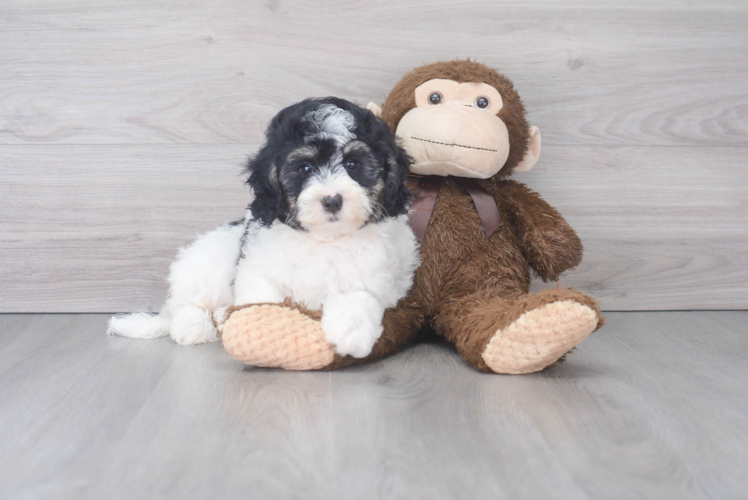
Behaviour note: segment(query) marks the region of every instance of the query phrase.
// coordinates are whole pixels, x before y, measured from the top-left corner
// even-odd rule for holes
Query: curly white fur
[[[295,230],[277,221],[269,228],[261,226],[251,219],[244,222],[249,225],[243,250],[245,256],[236,265],[245,225],[226,225],[201,236],[189,246],[180,250],[170,272],[170,296],[159,315],[136,314],[115,316],[110,321],[108,333],[135,338],[152,338],[168,335],[177,343],[184,345],[205,343],[218,340],[213,314],[228,306],[255,303],[281,303],[286,297],[323,311],[322,328],[338,353],[362,357],[368,355],[382,332],[381,320],[385,309],[396,305],[412,286],[413,273],[418,264],[416,241],[407,224],[407,215],[363,227],[350,233],[333,237],[319,236],[314,233]]]
[[[244,245],[245,258],[240,261],[236,283],[236,303],[241,305],[255,303],[278,303],[288,296],[312,309],[323,309],[322,328],[338,353],[363,357],[368,355],[382,332],[382,317],[386,308],[393,307],[410,289],[418,262],[415,238],[407,224],[407,215],[374,224],[369,224],[354,232],[332,238],[320,238],[311,233],[297,231],[277,222],[267,229],[261,228]]]
[[[222,226],[197,238],[192,244],[180,250],[170,270],[170,295],[159,315],[141,314],[117,315],[110,320],[108,333],[137,338],[152,338],[168,335],[179,344],[197,344],[219,340],[217,334],[229,306],[259,303],[279,303],[288,298],[322,312],[322,328],[340,355],[367,356],[382,332],[382,320],[385,309],[394,306],[410,289],[418,262],[417,243],[404,214],[407,198],[402,196],[389,217],[384,206],[383,189],[388,185],[404,191],[402,181],[409,165],[405,162],[391,164],[384,155],[397,155],[395,140],[371,139],[378,146],[371,148],[364,143],[346,147],[356,136],[354,112],[366,112],[349,103],[349,111],[328,103],[308,99],[296,106],[316,107],[299,119],[309,127],[296,143],[307,145],[286,154],[284,174],[297,181],[300,190],[283,201],[275,197],[271,187],[263,187],[260,174],[267,175],[267,184],[280,190],[276,160],[268,160],[260,153],[249,181],[265,195],[255,199],[252,210],[260,214],[256,220],[249,211],[243,222]],[[330,155],[316,159],[315,166],[294,163],[300,151],[307,155],[320,153],[320,141],[326,141],[338,148]],[[272,135],[265,150],[285,141],[296,128],[287,123],[286,133]],[[290,208],[285,216],[263,217],[268,207],[257,202],[267,203],[271,209]],[[379,169],[378,176],[366,180],[367,171],[355,170],[359,168]],[[402,176],[400,183],[385,184],[386,175]],[[387,124],[363,120],[373,130]],[[362,160],[348,158],[357,151]],[[302,169],[308,170],[303,178],[298,176]],[[356,129],[358,134],[368,133],[366,129]],[[382,158],[372,159],[375,150]]]

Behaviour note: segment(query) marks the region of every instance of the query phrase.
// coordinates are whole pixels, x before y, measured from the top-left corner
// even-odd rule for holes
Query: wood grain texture
[[[10,168],[0,170],[0,242],[0,281],[9,284],[0,290],[0,312],[157,311],[165,298],[168,267],[180,245],[188,244],[197,234],[241,217],[251,195],[239,175],[244,157],[256,149],[255,145],[185,145],[176,146],[12,146],[10,155],[0,151],[0,162]],[[748,209],[748,148],[548,146],[540,163],[532,173],[516,176],[561,210],[585,242],[585,258],[580,268],[562,277],[562,284],[593,293],[607,310],[748,308]],[[713,163],[719,165],[705,176],[705,167]]]
[[[254,147],[231,145],[182,146],[128,147],[98,146],[11,148],[11,153],[0,152],[0,162],[9,168],[0,171],[0,249],[3,259],[0,263],[0,280],[7,284],[0,293],[0,312],[158,310],[165,297],[168,268],[179,247],[192,241],[199,234],[231,221],[243,218],[252,195],[240,176],[246,156]]]
[[[748,224],[748,85],[748,3],[737,1],[577,1],[560,4],[550,0],[517,1],[305,2],[294,0],[200,2],[153,1],[7,0],[0,5],[0,277],[0,312],[156,310],[165,296],[165,274],[177,248],[201,232],[240,216],[250,197],[237,175],[245,156],[254,151],[270,118],[282,107],[307,96],[336,95],[363,103],[383,100],[390,88],[413,66],[442,59],[471,57],[503,71],[516,82],[531,119],[543,132],[544,151],[538,168],[522,177],[569,218],[586,243],[585,262],[562,281],[598,296],[606,310],[748,308]]]
[[[0,483],[6,498],[172,498],[445,499],[490,498],[628,499],[657,498],[702,499],[744,498],[748,482],[743,468],[748,458],[748,380],[746,330],[748,312],[608,313],[608,324],[582,344],[564,364],[535,375],[500,376],[477,373],[444,344],[421,344],[380,362],[331,373],[296,373],[262,369],[244,369],[216,344],[180,348],[169,340],[143,341],[104,337],[106,315],[0,315]]]
[[[562,277],[561,283],[589,292],[599,299],[606,310],[748,309],[748,150],[744,148],[550,146],[537,168],[517,178],[526,182],[561,212],[579,234],[585,246],[585,257],[580,267]]]
[[[37,2],[9,1],[0,6],[0,141],[7,144],[48,143],[259,143],[267,120],[280,108],[307,96],[335,95],[359,101],[381,101],[404,73],[414,66],[440,59],[471,57],[503,70],[517,84],[547,144],[629,144],[746,146],[748,137],[748,29],[748,7],[745,3],[685,2],[586,2],[560,7],[557,2],[428,1],[363,3],[350,1],[311,3],[298,1],[154,2],[148,1],[62,2],[48,0]]]

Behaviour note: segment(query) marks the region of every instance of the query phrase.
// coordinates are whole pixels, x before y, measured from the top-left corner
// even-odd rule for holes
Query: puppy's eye
[[[481,96],[476,99],[475,103],[477,107],[481,109],[485,109],[489,107],[490,101],[485,97]]]
[[[439,92],[435,92],[429,95],[429,103],[433,105],[441,104],[443,97]]]
[[[348,170],[354,170],[359,166],[359,162],[357,160],[353,159],[349,159],[344,162],[344,167]]]
[[[314,167],[312,165],[308,164],[304,164],[299,167],[299,169],[302,173],[306,175],[310,174],[314,171]]]

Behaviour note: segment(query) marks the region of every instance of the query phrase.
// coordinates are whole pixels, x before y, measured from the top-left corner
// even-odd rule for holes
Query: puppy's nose
[[[322,200],[322,204],[325,210],[333,214],[337,212],[341,209],[343,201],[342,197],[339,193],[334,196],[325,196]]]

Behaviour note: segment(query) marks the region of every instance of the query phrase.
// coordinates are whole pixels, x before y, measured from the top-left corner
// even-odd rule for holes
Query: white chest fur
[[[240,260],[235,284],[236,304],[279,302],[287,298],[304,303],[311,309],[321,309],[329,297],[358,292],[368,292],[384,307],[393,307],[407,292],[412,284],[413,273],[418,264],[416,241],[407,225],[406,215],[366,226],[353,233],[330,239],[317,238],[311,233],[295,230],[276,221],[269,229],[252,223],[243,247],[244,258]]]

